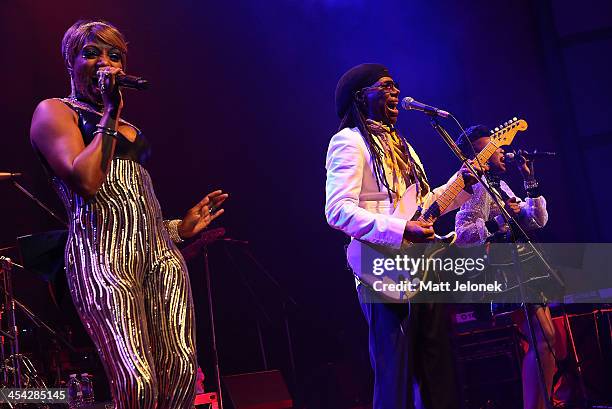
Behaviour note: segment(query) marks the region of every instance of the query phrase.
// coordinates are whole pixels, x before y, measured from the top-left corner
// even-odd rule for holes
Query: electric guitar
[[[425,261],[445,250],[449,244],[453,244],[456,238],[455,231],[443,236],[437,236],[435,241],[426,245],[407,244],[398,249],[393,249],[386,246],[377,245],[353,238],[347,249],[347,260],[357,279],[362,283],[373,289],[384,301],[395,302],[407,302],[419,292],[419,283],[428,280],[429,271],[426,267],[428,263],[424,262],[420,265],[426,268],[414,268],[408,273],[404,270],[396,270],[383,268],[384,261],[401,256],[407,255],[412,259],[421,259]],[[395,209],[393,216],[406,220],[434,222],[454,201],[459,193],[465,188],[463,177],[457,177],[436,199],[425,211],[417,205],[416,194],[416,185],[411,185],[403,195]],[[493,154],[501,145],[510,145],[516,134],[527,129],[527,121],[514,119],[494,129],[490,137],[490,141],[477,156],[477,163],[486,163]],[[412,283],[409,289],[406,284],[408,282]]]

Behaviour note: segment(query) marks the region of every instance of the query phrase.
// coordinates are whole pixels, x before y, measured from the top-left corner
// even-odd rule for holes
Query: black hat
[[[475,141],[483,137],[487,137],[491,136],[489,128],[484,125],[475,125],[470,127],[456,139],[456,143],[459,147],[463,154],[471,158],[474,154],[471,144]]]
[[[380,64],[365,63],[356,66],[348,70],[339,80],[336,88],[335,95],[336,110],[339,117],[343,118],[347,111],[356,92],[375,83],[380,77],[390,76],[388,69],[384,66]]]

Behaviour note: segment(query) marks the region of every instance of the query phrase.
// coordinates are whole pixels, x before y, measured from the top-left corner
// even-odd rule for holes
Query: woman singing
[[[69,220],[69,236],[65,254],[66,271],[71,294],[81,319],[97,348],[106,371],[117,408],[192,408],[197,367],[196,360],[193,303],[185,262],[174,243],[196,235],[224,211],[218,208],[228,196],[219,190],[209,193],[180,220],[164,221],[149,175],[143,164],[149,152],[148,145],[139,129],[120,117],[124,104],[116,76],[123,74],[127,50],[125,38],[113,25],[103,21],[78,21],[64,33],[62,52],[71,80],[70,97],[43,100],[36,109],[31,124],[31,142],[51,177],[54,186],[65,206]]]

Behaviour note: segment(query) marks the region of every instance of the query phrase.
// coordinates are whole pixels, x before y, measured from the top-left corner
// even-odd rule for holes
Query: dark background
[[[103,18],[117,25],[130,41],[127,72],[145,76],[153,83],[149,92],[126,92],[124,117],[143,129],[155,148],[148,166],[166,217],[179,217],[206,192],[220,187],[230,193],[225,215],[217,222],[233,237],[250,241],[252,252],[299,304],[289,310],[299,386],[318,396],[341,396],[353,393],[328,385],[365,385],[369,385],[366,328],[356,299],[352,275],[344,266],[344,234],[330,230],[324,218],[325,151],[339,121],[334,112],[333,92],[340,74],[360,62],[382,62],[400,83],[402,94],[452,111],[465,127],[480,122],[492,127],[515,116],[528,121],[529,130],[516,136],[514,146],[559,152],[558,159],[536,163],[537,175],[549,204],[550,222],[540,237],[547,241],[611,241],[606,209],[612,198],[607,184],[610,171],[612,124],[611,104],[612,4],[608,1],[448,1],[426,2],[345,0],[285,0],[223,2],[75,1],[3,0],[0,4],[2,123],[0,171],[24,171],[23,183],[63,215],[63,211],[31,149],[28,136],[31,113],[41,99],[68,95],[69,82],[59,49],[63,32],[79,18]],[[229,374],[263,369],[253,318],[262,317],[221,245],[210,248],[222,373]],[[0,181],[0,248],[13,245],[17,236],[61,227],[9,183]],[[270,367],[283,369],[290,380],[279,293],[233,248],[236,260],[271,320],[262,322]],[[459,165],[422,114],[403,112],[397,125],[419,153],[433,185],[442,184]],[[25,272],[16,277],[15,293],[54,323],[62,313],[66,321],[73,319],[67,298],[60,299],[61,310],[49,304],[46,285]],[[211,384],[209,328],[201,263],[196,259],[190,270],[197,304],[200,360]],[[441,223],[440,230],[448,229],[452,217]],[[517,194],[523,194],[519,183],[514,183]]]

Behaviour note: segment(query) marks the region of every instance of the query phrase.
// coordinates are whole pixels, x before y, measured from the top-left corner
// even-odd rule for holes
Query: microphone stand
[[[216,339],[215,321],[214,317],[211,281],[211,276],[209,262],[208,243],[204,243],[202,247],[202,251],[204,259],[205,280],[206,280],[208,304],[209,310],[209,316],[211,328],[212,349],[216,380],[218,396],[219,409],[223,409],[223,402],[221,386],[221,379],[218,353]]]
[[[525,300],[524,277],[524,273],[521,268],[521,262],[519,257],[516,239],[516,232],[525,240],[525,244],[533,251],[549,272],[562,287],[564,287],[563,281],[550,265],[539,250],[534,245],[527,234],[513,217],[509,213],[505,208],[500,196],[492,187],[486,178],[481,177],[448,133],[444,128],[437,120],[435,115],[430,115],[432,127],[442,138],[452,151],[471,172],[482,185],[497,205],[506,223],[510,224],[514,245],[512,248],[514,271],[518,278],[520,296],[522,300]],[[527,303],[523,301],[522,306],[528,328],[532,347],[534,351],[539,375],[539,382],[546,409],[553,409],[550,395],[546,386],[544,373],[540,355],[537,346],[537,339],[533,321]]]
[[[276,279],[262,264],[255,256],[249,247],[249,242],[245,242],[236,240],[226,240],[224,241],[234,244],[241,244],[239,247],[242,252],[248,257],[257,268],[273,285],[281,296],[283,307],[283,316],[284,330],[287,341],[289,360],[291,375],[291,381],[295,391],[298,387],[297,382],[297,377],[293,346],[292,338],[289,324],[288,311],[288,306],[297,307],[297,303],[293,297],[292,298]],[[251,287],[247,285],[247,287],[253,298],[255,299],[255,296]],[[260,303],[255,300],[257,307],[263,312],[263,308]],[[270,321],[269,317],[264,312],[264,316]],[[263,352],[263,344],[262,346],[262,354]],[[243,275],[243,280],[246,282]]]
[[[67,226],[67,222],[60,217],[41,201],[29,191],[24,187],[14,180],[12,180],[13,185],[19,190],[33,201],[40,207],[64,226]]]
[[[239,275],[243,285],[247,290],[256,308],[263,317],[267,324],[271,324],[271,320],[264,307],[257,297],[253,288],[247,280],[245,275],[238,266],[234,258],[230,252],[227,246],[224,246],[224,252]],[[256,313],[255,318],[256,329],[258,336],[260,351],[264,368],[264,370],[268,370],[268,364],[263,337],[260,320]],[[224,241],[231,244],[234,241]]]
[[[208,246],[216,241],[220,241],[241,246],[239,247],[277,289],[283,298],[284,326],[288,344],[290,367],[292,374],[292,383],[297,387],[294,355],[287,313],[287,304],[297,305],[296,301],[282,288],[278,282],[255,257],[247,247],[250,242],[223,237],[226,229],[218,228],[201,233],[201,238],[181,250],[186,261],[192,258],[201,250],[203,254],[209,313],[209,318],[211,325],[212,348],[218,394],[219,409],[223,409],[223,402],[221,392],[221,379],[216,337],[216,329],[214,316]],[[240,273],[242,280],[258,310],[262,313],[267,322],[271,322],[270,318],[256,296],[254,290],[248,283],[244,274]],[[260,321],[256,319],[257,330],[264,368],[268,367]],[[225,251],[235,268],[240,272],[233,258],[225,246]]]

